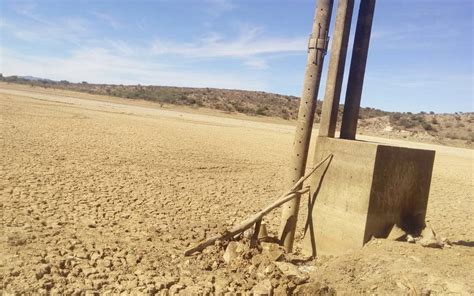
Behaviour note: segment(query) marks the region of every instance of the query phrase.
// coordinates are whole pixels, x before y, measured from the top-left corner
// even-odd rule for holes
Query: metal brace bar
[[[321,51],[323,56],[326,55],[328,49],[329,39],[328,32],[327,30],[324,38],[317,38],[313,37],[313,33],[312,35],[311,33],[308,41],[308,53],[309,53],[311,49],[316,49],[314,62],[315,64],[317,59],[316,59],[318,51]],[[318,35],[319,37],[319,33],[318,31]]]

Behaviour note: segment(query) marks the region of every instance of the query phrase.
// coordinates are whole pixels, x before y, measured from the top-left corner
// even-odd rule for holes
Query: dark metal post
[[[320,125],[319,132],[319,136],[334,138],[337,123],[338,111],[343,80],[346,57],[354,5],[354,0],[339,0],[331,49],[331,54],[326,85],[325,95],[323,103]]]
[[[371,31],[374,12],[376,0],[361,0],[358,17],[350,68],[343,116],[341,130],[341,138],[346,139],[355,139],[357,127],[357,122],[359,114],[362,91],[368,53]]]
[[[303,91],[300,103],[292,156],[288,184],[289,187],[293,186],[304,174],[306,166],[308,152],[319,88],[324,57],[327,51],[328,39],[328,33],[332,11],[333,4],[333,0],[318,0],[311,36],[308,45],[308,54]],[[287,252],[291,252],[292,250],[299,208],[300,196],[283,205],[280,233],[280,240]]]

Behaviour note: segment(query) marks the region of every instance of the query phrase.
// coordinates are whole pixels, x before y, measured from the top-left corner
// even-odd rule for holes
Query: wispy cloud
[[[210,30],[201,37],[189,42],[180,42],[176,40],[156,40],[152,42],[131,43],[126,40],[99,37],[94,29],[97,22],[104,22],[112,28],[119,28],[121,24],[116,18],[104,12],[96,11],[89,13],[96,18],[87,19],[70,15],[49,20],[36,12],[36,5],[19,5],[15,10],[23,19],[2,18],[0,28],[3,33],[33,45],[39,42],[59,47],[61,55],[33,54],[25,54],[14,50],[5,45],[0,46],[1,57],[0,72],[6,75],[31,75],[59,80],[82,81],[109,83],[151,84],[185,86],[206,86],[261,90],[269,89],[266,80],[260,79],[258,72],[237,73],[226,70],[205,68],[199,71],[193,66],[189,67],[168,63],[170,55],[186,58],[190,65],[195,65],[205,59],[239,59],[246,67],[254,69],[265,69],[269,67],[268,59],[281,54],[303,52],[306,38],[282,37],[267,37],[263,29],[257,26],[241,25],[236,29],[236,36],[230,32],[223,33]],[[234,9],[235,5],[230,0],[207,0],[208,6],[216,13],[222,13]]]
[[[236,4],[231,0],[205,0],[204,2],[207,4],[204,9],[210,15],[214,17],[217,17],[226,12],[228,12],[236,8]]]
[[[96,35],[93,29],[95,25],[94,20],[71,16],[49,20],[37,14],[34,5],[17,7],[17,12],[30,20],[25,22],[17,20],[2,19],[2,29],[6,34],[10,34],[23,41],[34,43],[38,42],[58,45],[62,43],[69,43],[75,47],[94,46],[104,46],[109,49],[113,49],[124,56],[139,55],[149,55],[160,57],[173,55],[183,57],[190,61],[199,61],[205,59],[220,59],[229,58],[239,60],[248,68],[257,69],[268,69],[269,60],[277,55],[293,53],[303,53],[307,37],[269,37],[262,27],[245,24],[238,25],[234,32],[218,33],[210,30],[201,37],[187,42],[181,42],[177,40],[156,39],[150,43],[145,41],[138,44],[134,42],[132,46],[127,40],[118,40],[104,39]],[[90,13],[95,16],[96,21],[105,22],[113,28],[120,28],[120,23],[115,17],[103,12],[94,11]],[[230,0],[207,0],[209,6],[221,11],[233,9],[234,5]],[[40,26],[31,23],[38,22]]]
[[[40,23],[39,25],[28,22],[12,21],[8,19],[4,18],[1,26],[2,34],[10,34],[23,41],[30,42],[36,42],[57,43],[61,42],[80,43],[86,35],[88,31],[89,22],[83,18],[77,17],[59,18],[52,22],[39,17],[34,17],[31,21]]]
[[[256,90],[268,89],[268,84],[254,77],[232,73],[201,71],[194,69],[181,69],[174,66],[135,56],[126,57],[106,48],[96,47],[81,48],[73,52],[70,56],[63,58],[44,56],[26,56],[0,46],[0,52],[3,61],[0,65],[0,73],[7,75],[30,75],[58,80],[64,79],[76,82],[84,81],[100,83],[133,84],[146,84],[203,87],[207,86],[213,87],[247,89]]]
[[[188,43],[178,43],[173,41],[159,40],[154,41],[151,48],[151,52],[156,55],[176,55],[188,58],[205,58],[209,59],[222,58],[234,58],[243,60],[245,65],[258,68],[266,68],[265,57],[272,54],[293,53],[304,53],[306,37],[266,37],[262,28],[245,26],[238,34],[236,38],[226,38],[218,34],[214,33]]]
[[[262,58],[260,58],[248,57],[244,62],[245,65],[251,68],[258,69],[267,69],[269,66],[266,59]]]
[[[266,54],[288,52],[304,52],[306,38],[302,37],[299,38],[265,37],[262,29],[258,27],[253,27],[241,32],[236,38],[224,38],[217,34],[213,34],[199,39],[193,42],[187,43],[178,43],[170,41],[155,40],[151,50],[156,54],[171,54],[182,55],[190,57],[215,58],[220,57],[248,57],[262,54]]]
[[[37,22],[43,24],[48,25],[52,24],[50,22],[43,18],[37,15],[36,12],[37,5],[35,3],[29,2],[20,2],[15,4],[13,7],[13,10],[18,14],[26,18]]]
[[[367,74],[367,79],[379,85],[383,85],[387,87],[395,87],[405,89],[420,89],[442,85],[446,86],[447,90],[449,85],[457,85],[463,87],[468,90],[471,89],[474,84],[474,78],[472,75],[459,73],[460,74],[448,74],[440,76],[436,73],[418,70],[414,71],[412,71],[401,74],[381,72],[373,72]]]
[[[447,26],[443,23],[430,23],[429,25],[406,21],[396,27],[382,27],[384,26],[375,27],[371,35],[371,45],[383,48],[396,49],[404,50],[429,48],[435,46],[438,48],[445,47],[450,45],[451,40],[462,37],[462,33],[456,28]]]
[[[104,12],[98,12],[92,12],[92,14],[100,20],[104,22],[111,27],[115,29],[117,29],[121,27],[121,25],[119,21],[114,17],[111,15]]]

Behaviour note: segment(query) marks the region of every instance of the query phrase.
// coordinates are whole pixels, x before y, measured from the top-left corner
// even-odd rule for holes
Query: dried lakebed
[[[247,292],[272,291],[276,294],[290,292],[330,294],[335,292],[350,293],[405,294],[411,292],[438,294],[473,294],[474,247],[473,150],[373,138],[366,139],[437,150],[427,218],[438,233],[452,242],[452,246],[442,249],[430,249],[414,244],[384,240],[372,240],[366,247],[344,256],[319,258],[303,263],[303,277],[288,277],[279,265],[256,251],[246,250],[243,259],[227,263],[224,259],[224,247],[218,244],[195,256],[183,257],[183,251],[199,240],[215,235],[256,212],[277,198],[287,189],[282,186],[290,153],[294,126],[268,122],[258,122],[226,117],[158,109],[152,105],[125,103],[119,99],[90,97],[86,95],[1,84],[0,89],[1,195],[2,225],[1,244],[2,294],[36,294],[133,293],[137,294]],[[265,218],[270,233],[275,233],[279,222],[279,210]],[[282,262],[298,262],[288,254]],[[297,238],[301,237],[302,223],[300,223]],[[300,220],[305,220],[303,208]]]

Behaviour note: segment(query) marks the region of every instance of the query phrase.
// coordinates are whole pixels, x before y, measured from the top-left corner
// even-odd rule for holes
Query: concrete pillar
[[[339,0],[331,49],[331,54],[326,85],[325,95],[323,103],[320,125],[319,132],[319,136],[334,138],[337,122],[338,111],[343,80],[346,57],[349,38],[354,5],[354,0]]]
[[[328,33],[332,11],[333,4],[333,0],[318,0],[311,36],[308,45],[308,55],[302,97],[301,97],[295,136],[293,144],[293,151],[287,185],[291,187],[304,175],[306,166],[307,158],[313,123],[324,58],[327,50],[328,38]],[[280,239],[287,252],[291,252],[293,245],[300,200],[298,197],[283,205],[282,214],[282,218],[280,230]]]
[[[346,139],[355,139],[357,127],[357,122],[359,114],[362,91],[368,53],[372,24],[376,0],[361,0],[358,17],[355,36],[349,75],[347,87],[345,103],[341,129],[341,138]]]

